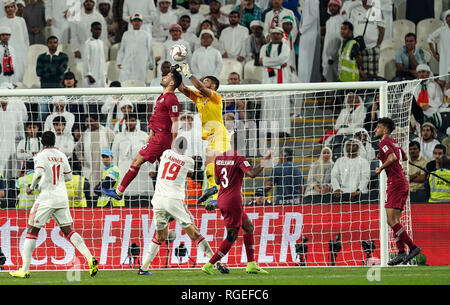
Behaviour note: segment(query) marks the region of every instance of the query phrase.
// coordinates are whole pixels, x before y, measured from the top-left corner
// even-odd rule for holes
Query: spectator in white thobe
[[[156,9],[155,4],[153,0],[124,0],[123,2],[122,19],[128,23],[128,28],[132,27],[130,18],[136,13],[141,14],[143,21],[142,30],[146,31],[150,34],[152,34],[152,23],[156,16]]]
[[[198,39],[198,38],[195,33],[196,32],[191,31],[191,18],[190,16],[186,14],[187,15],[182,15],[179,19],[178,24],[181,26],[182,30],[181,36],[185,41],[189,42],[190,46],[190,48],[193,53],[195,45]]]
[[[302,10],[302,17],[301,24],[299,28],[300,39],[299,40],[298,74],[299,82],[305,83],[314,82],[320,82],[321,78],[319,69],[320,61],[320,23],[319,0],[305,0],[303,9]]]
[[[50,27],[50,31],[51,35],[56,36],[61,44],[65,44],[69,43],[69,37],[70,27],[68,17],[69,8],[68,1],[54,0],[47,0],[45,4],[45,17],[47,25]]]
[[[53,96],[53,110],[51,114],[47,116],[44,125],[43,132],[50,130],[54,132],[53,125],[53,119],[58,116],[64,116],[66,125],[65,131],[67,134],[71,134],[72,130],[75,120],[75,115],[67,110],[66,108],[69,103],[65,96]]]
[[[11,29],[8,27],[0,26],[0,54],[1,58],[7,57],[11,63],[8,68],[5,64],[3,60],[0,61],[0,84],[6,83],[13,84],[18,83],[17,77],[17,73],[15,73],[15,69],[17,60],[17,57],[15,48],[9,45],[9,41],[11,36]]]
[[[201,46],[194,51],[191,62],[191,70],[194,75],[199,79],[205,76],[211,75],[219,78],[223,66],[222,57],[220,51],[212,46],[214,38],[214,33],[210,30],[203,30],[200,35],[200,40]]]
[[[128,80],[139,80],[145,83],[147,78],[147,69],[153,70],[154,66],[154,62],[152,46],[152,37],[148,32],[141,30],[142,22],[142,16],[139,14],[135,14],[132,18],[132,28],[128,29],[123,35],[120,47],[117,56],[117,63],[120,70],[120,74],[119,78],[120,82]]]
[[[229,15],[229,20],[230,26],[229,26],[222,30],[219,40],[222,54],[223,58],[229,58],[239,60],[237,61],[242,62],[245,60],[246,52],[245,43],[249,36],[249,32],[247,28],[239,24],[240,19],[241,17],[239,11],[232,11]]]
[[[298,25],[296,21],[295,16],[292,10],[282,7],[283,0],[270,0],[271,7],[272,9],[266,13],[264,21],[264,34],[267,40],[270,34],[270,29],[274,27],[282,27],[281,22],[284,16],[288,16],[292,17],[295,23],[293,26],[292,36],[297,38],[298,32]],[[259,6],[257,2],[254,3]],[[265,9],[260,6],[263,10]]]
[[[345,193],[349,198],[351,200],[358,198],[360,195],[369,193],[368,187],[370,179],[370,164],[366,159],[360,156],[360,148],[361,142],[357,140],[350,140],[345,142],[344,147],[344,155],[336,160],[331,172],[331,183],[333,191],[335,197],[342,198]]]
[[[284,35],[283,39],[290,47],[290,56],[288,66],[290,70],[291,78],[289,82],[293,83],[298,82],[298,79],[296,69],[296,57],[294,43],[296,38],[292,36],[293,28],[293,26],[295,23],[291,16],[284,16],[281,22],[284,33],[282,34]]]
[[[71,160],[74,151],[75,143],[72,133],[68,133],[64,130],[66,130],[66,122],[64,116],[57,116],[52,120],[53,125],[53,129],[55,133],[55,147],[65,154]]]
[[[270,29],[270,43],[263,45],[260,51],[260,64],[264,67],[262,84],[273,84],[288,83],[292,77],[290,69],[288,66],[291,50],[289,45],[283,39],[283,29],[279,27]],[[261,120],[268,122],[268,124],[278,124],[279,133],[289,134],[291,129],[290,110],[290,99],[289,95],[279,94],[265,96],[262,100],[261,110]]]
[[[439,75],[447,75],[450,67],[450,14],[450,10],[445,11],[445,20],[446,24],[436,30],[428,36],[428,42],[433,55],[439,63]],[[438,45],[437,53],[435,46],[436,42]]]
[[[24,128],[24,124],[21,113],[17,111],[9,105],[8,99],[3,96],[0,100],[0,173],[7,178],[17,176],[17,172],[19,165],[15,160],[15,156],[17,144],[25,137]]]
[[[182,27],[178,24],[173,24],[169,26],[169,32],[170,36],[163,44],[161,59],[160,58],[161,62],[169,61],[172,64],[177,64],[186,63],[190,64],[190,60],[192,56],[192,49],[190,43],[181,37],[182,31]],[[184,61],[175,61],[172,57],[170,53],[171,49],[174,45],[183,45],[187,51],[187,55]]]
[[[338,79],[339,49],[342,39],[340,31],[342,23],[344,21],[344,17],[340,14],[340,10],[342,5],[340,0],[331,0],[328,4],[328,11],[331,16],[326,23],[325,30],[325,34],[322,57],[322,61],[323,75],[328,82],[336,82]]]
[[[366,109],[364,106],[364,101],[360,96],[353,92],[349,92],[344,99],[344,103],[345,107],[341,110],[337,119],[335,123],[334,129],[338,131],[338,134],[354,134],[356,129],[363,127],[366,114]]]
[[[95,2],[91,0],[83,0],[83,7],[81,11],[79,20],[75,19],[70,22],[70,43],[73,53],[74,51],[75,60],[79,62],[81,61],[84,44],[89,37],[91,37],[91,24],[94,22],[100,22],[102,27],[102,32],[99,38],[104,42],[105,46],[109,46],[107,31],[107,25],[103,16],[99,12],[95,10]]]
[[[100,38],[99,40],[102,30],[102,25],[98,22],[94,22],[91,26],[92,37],[89,38],[85,43],[83,51],[84,55],[82,59],[83,61],[83,86],[86,88],[102,88],[106,87],[106,79],[105,58],[104,43]]]
[[[169,36],[169,32],[168,29],[170,25],[178,22],[178,17],[174,12],[169,9],[171,5],[171,0],[157,0],[156,16],[154,20],[153,19],[152,36],[155,41],[163,42],[166,41]]]
[[[188,30],[188,31],[192,33],[197,34],[200,24],[204,19],[205,21],[205,17],[203,14],[199,13],[200,4],[200,0],[190,0],[189,3],[189,12],[186,14],[191,18],[190,21],[190,26]]]
[[[448,106],[444,102],[444,96],[443,91],[441,87],[437,81],[432,77],[434,76],[429,66],[425,64],[421,64],[416,67],[416,71],[418,75],[418,79],[420,80],[420,84],[415,84],[413,94],[414,98],[413,102],[417,103],[422,110],[425,117],[430,118],[436,113],[441,110],[446,111]]]
[[[11,32],[11,36],[9,42],[9,46],[15,49],[16,54],[16,59],[14,68],[15,78],[18,82],[22,82],[23,78],[27,64],[27,59],[29,44],[29,38],[26,23],[24,18],[15,15],[16,11],[15,1],[6,1],[5,4],[4,9],[6,13],[6,17],[0,18],[0,26],[10,27]]]

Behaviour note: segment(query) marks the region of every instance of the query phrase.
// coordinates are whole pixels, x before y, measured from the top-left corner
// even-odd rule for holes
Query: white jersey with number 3
[[[54,208],[61,208],[68,207],[68,198],[64,175],[72,172],[66,155],[57,149],[55,148],[45,148],[34,157],[35,169],[41,168],[45,171],[39,182],[39,188],[40,192],[36,200],[41,205],[45,205]]]
[[[161,197],[185,200],[185,190],[187,174],[194,172],[194,161],[191,157],[179,154],[174,151],[169,149],[164,152],[161,157],[158,172],[157,180],[154,197]]]

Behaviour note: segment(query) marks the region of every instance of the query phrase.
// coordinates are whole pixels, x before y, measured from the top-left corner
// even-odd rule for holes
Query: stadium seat
[[[382,42],[381,47],[380,45],[380,50],[388,48],[393,48],[397,50],[399,48],[404,45],[404,40],[400,40],[392,38],[390,39],[384,39]]]
[[[222,83],[226,84],[228,79],[228,75],[232,72],[238,72],[242,80],[243,78],[243,64],[235,59],[224,58],[223,61],[223,65],[222,70],[219,77],[220,83]]]
[[[32,44],[34,45],[30,45],[28,49],[27,60],[27,64],[36,67],[37,59],[39,56],[39,55],[48,51],[48,47],[46,45],[40,44]]]
[[[388,80],[390,80],[395,77],[396,71],[395,58],[395,54],[396,50],[393,48],[386,48],[382,50],[380,50],[379,69],[379,76],[380,76]]]
[[[36,67],[32,65],[27,65],[26,69],[25,70],[22,83],[25,86],[28,88],[40,88],[40,79],[36,74]]]
[[[141,81],[137,80],[128,80],[121,83],[122,87],[145,87],[145,83]]]
[[[120,43],[116,43],[111,46],[109,52],[109,61],[115,61],[117,58],[117,54],[119,50],[120,46]]]
[[[416,29],[417,39],[422,39],[427,40],[428,36],[440,27],[442,27],[444,24],[440,19],[436,18],[428,18],[418,22]]]
[[[416,33],[416,26],[412,21],[404,19],[400,20],[395,20],[393,23],[393,36],[394,40],[401,41],[403,44],[405,35],[409,33]]]
[[[263,70],[264,68],[260,66],[255,66],[253,61],[252,60],[247,62],[244,66],[244,77],[243,77],[246,83],[262,83],[262,76]]]
[[[117,66],[117,64],[115,60],[111,60],[106,63],[107,78],[107,82],[109,83],[114,81],[118,81],[120,76],[120,70]]]

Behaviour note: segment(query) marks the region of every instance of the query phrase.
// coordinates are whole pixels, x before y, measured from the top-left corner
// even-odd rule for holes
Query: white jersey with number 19
[[[191,157],[179,154],[174,151],[169,149],[164,152],[161,157],[158,172],[157,180],[154,197],[178,199],[183,200],[185,199],[185,191],[187,174],[194,172],[194,161]]]
[[[39,182],[39,188],[40,192],[36,200],[41,205],[45,205],[52,208],[63,208],[68,207],[68,198],[64,175],[72,172],[67,158],[65,154],[55,148],[45,148],[34,157],[35,169],[42,168],[44,173]]]

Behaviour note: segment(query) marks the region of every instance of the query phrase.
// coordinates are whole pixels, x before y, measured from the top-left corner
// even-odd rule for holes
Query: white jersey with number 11
[[[179,154],[174,151],[169,149],[164,152],[160,159],[157,180],[154,197],[161,197],[185,200],[185,192],[187,173],[194,173],[194,161],[191,157]]]
[[[54,208],[61,208],[68,207],[68,198],[64,175],[72,172],[66,155],[57,149],[55,148],[45,148],[34,157],[35,169],[42,168],[44,173],[39,182],[39,188],[40,192],[36,200],[41,205],[45,205]]]

